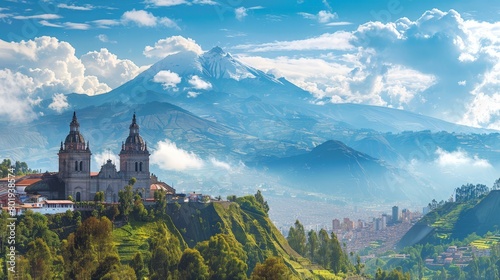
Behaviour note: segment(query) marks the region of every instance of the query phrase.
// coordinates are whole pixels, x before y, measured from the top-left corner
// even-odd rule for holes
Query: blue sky
[[[37,108],[41,99],[52,98],[51,109],[58,112],[70,110],[64,95],[71,93],[102,94],[135,77],[138,73],[165,56],[180,51],[192,51],[198,53],[219,45],[245,63],[291,81],[315,96],[319,103],[348,102],[399,108],[467,125],[500,129],[500,4],[489,1],[432,1],[400,0],[378,1],[326,1],[158,0],[134,1],[24,1],[2,1],[0,15],[0,102],[14,104],[11,109],[0,108],[0,115],[14,121],[28,121],[37,117]]]

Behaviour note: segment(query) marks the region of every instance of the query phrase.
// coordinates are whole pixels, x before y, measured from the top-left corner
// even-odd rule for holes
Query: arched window
[[[135,162],[135,170],[137,173],[138,169],[138,162]]]
[[[84,162],[80,161],[80,166],[79,167],[81,172],[83,170],[82,166],[83,168],[83,163]]]
[[[75,171],[78,171],[78,161],[75,161]]]
[[[139,167],[139,171],[143,172],[142,171],[142,168],[143,164],[144,163],[140,162]]]
[[[81,194],[82,193],[78,192],[76,194],[76,201],[79,202],[81,201]]]

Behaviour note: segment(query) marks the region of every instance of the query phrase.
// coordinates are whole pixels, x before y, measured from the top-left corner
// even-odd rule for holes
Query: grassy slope
[[[187,246],[192,247],[197,243],[208,239],[212,236],[221,232],[233,235],[244,247],[246,252],[252,252],[249,256],[249,267],[253,268],[257,262],[262,262],[268,257],[274,255],[281,255],[288,266],[302,279],[343,279],[320,267],[312,264],[308,260],[302,257],[293,250],[275,226],[271,222],[268,217],[256,212],[241,209],[237,203],[224,202],[220,203],[200,204],[196,203],[182,204],[179,209],[173,205],[169,205],[169,215],[173,218],[165,220],[170,233],[177,236]],[[148,240],[152,231],[153,223],[135,222],[113,230],[114,240],[123,263],[128,263],[138,251],[146,253],[148,249]]]
[[[500,212],[500,191],[491,191],[488,195],[481,199],[460,203],[447,203],[443,206],[429,213],[408,231],[399,243],[400,247],[409,246],[417,243],[426,244],[424,243],[438,244],[444,242],[448,242],[454,239],[463,239],[472,233],[476,233],[481,236],[488,232],[497,230],[500,223],[500,215],[497,214]]]

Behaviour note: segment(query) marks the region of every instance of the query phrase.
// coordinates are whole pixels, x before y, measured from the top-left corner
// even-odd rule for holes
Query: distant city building
[[[337,219],[333,219],[332,224],[332,228],[333,230],[337,230],[341,229],[341,224],[339,220]]]
[[[397,223],[399,220],[399,207],[397,206],[393,206],[392,209],[392,223]]]
[[[401,220],[404,222],[411,222],[411,221],[413,217],[412,213],[411,211],[407,209],[403,209],[402,211]]]
[[[387,214],[383,214],[382,217],[382,230],[385,229],[386,229],[387,223],[387,219],[388,221],[387,216]]]

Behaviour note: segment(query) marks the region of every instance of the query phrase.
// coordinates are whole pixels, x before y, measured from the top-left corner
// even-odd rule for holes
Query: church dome
[[[86,149],[85,140],[83,136],[79,131],[79,126],[80,126],[76,116],[76,112],[74,112],[72,122],[71,120],[70,127],[70,131],[66,138],[64,142],[65,149],[78,150],[84,150]]]
[[[139,133],[139,125],[137,124],[136,117],[135,113],[134,113],[131,125],[129,126],[130,132],[125,142],[122,146],[122,151],[127,152],[135,152],[133,151],[147,152],[147,146],[145,142]]]

